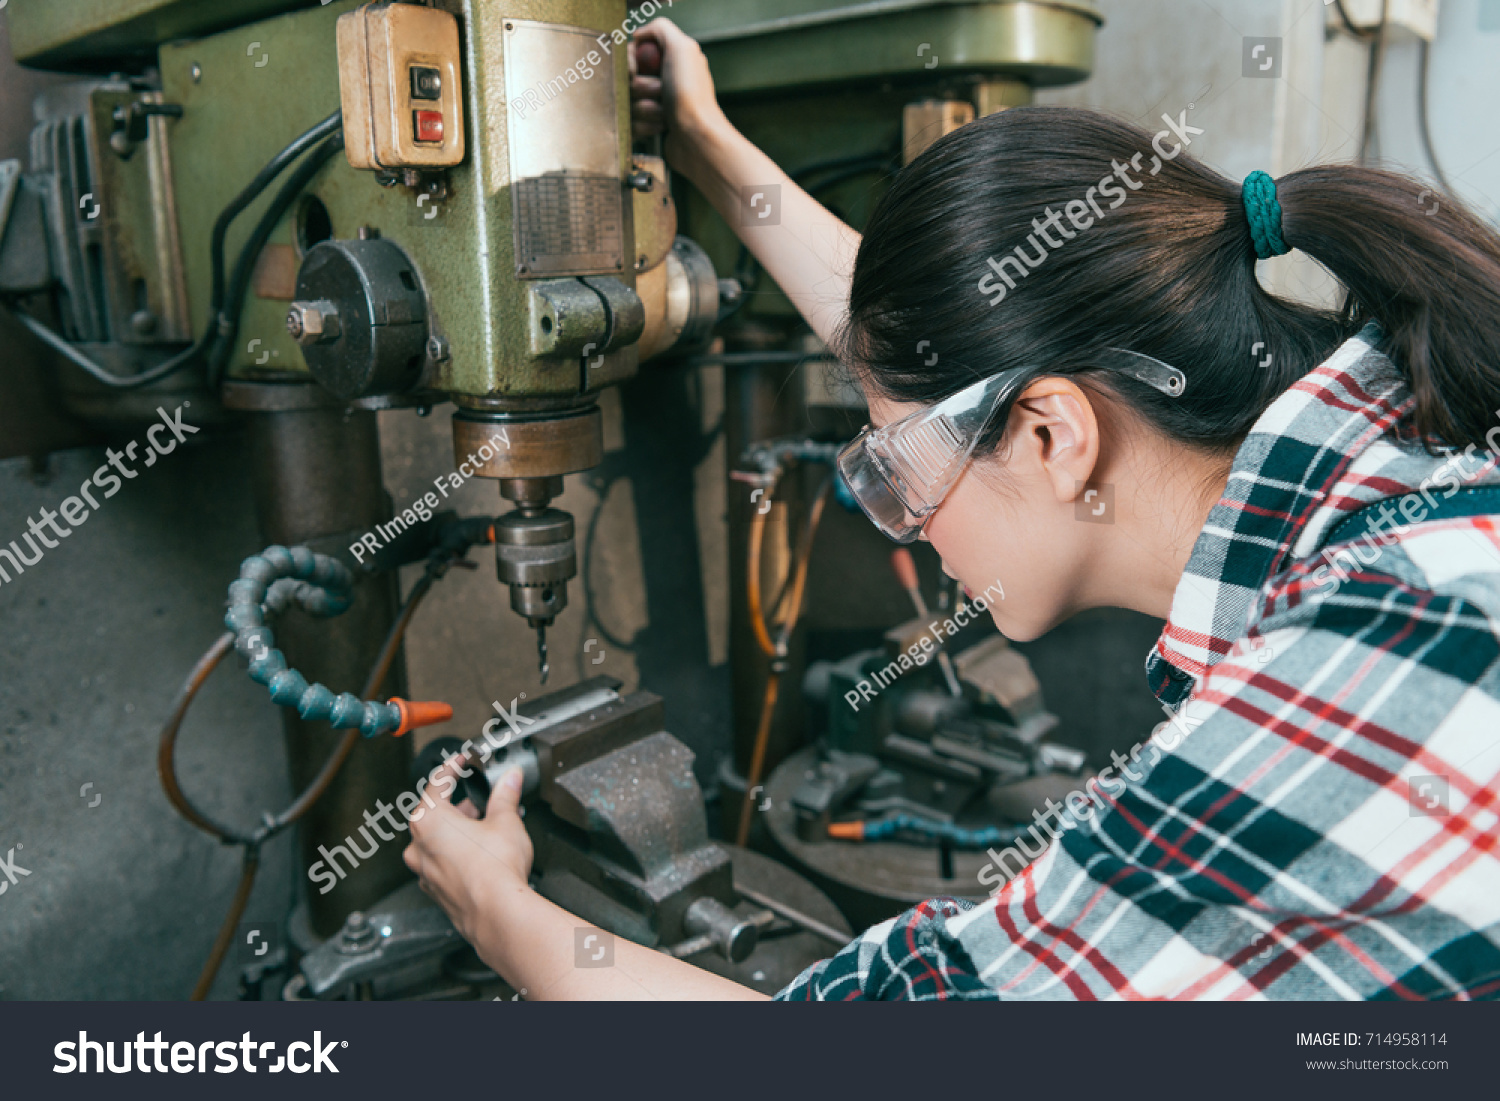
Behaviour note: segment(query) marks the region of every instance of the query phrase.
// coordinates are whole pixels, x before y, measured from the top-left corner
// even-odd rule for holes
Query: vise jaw
[[[687,911],[697,900],[708,897],[731,908],[739,901],[733,888],[730,855],[708,837],[703,794],[693,772],[694,753],[664,729],[662,699],[645,690],[618,697],[619,681],[600,676],[536,702],[531,711],[541,721],[525,729],[526,743],[537,757],[539,783],[525,820],[535,848],[535,888],[558,905],[612,932],[651,947],[678,943],[695,933],[687,926]],[[549,724],[544,717],[560,695],[591,692],[606,699],[598,706]]]

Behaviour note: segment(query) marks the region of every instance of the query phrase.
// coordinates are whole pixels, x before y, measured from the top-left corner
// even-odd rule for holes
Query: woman
[[[1005,635],[1026,641],[1086,607],[1129,607],[1168,620],[1147,665],[1150,686],[1173,717],[1172,732],[1069,801],[1059,840],[983,905],[936,899],[870,931],[783,991],[784,998],[1492,998],[1500,996],[1500,797],[1500,528],[1500,239],[1448,199],[1428,214],[1411,180],[1343,165],[1234,184],[1191,158],[1189,115],[1158,136],[1082,110],[1023,108],[979,120],[942,139],[896,178],[860,241],[736,132],[718,109],[702,52],[671,23],[658,19],[637,36],[637,57],[662,75],[633,78],[637,133],[666,130],[669,159],[737,226],[741,184],[780,184],[781,226],[742,230],[745,241],[818,333],[856,371],[874,427],[848,448],[840,465],[871,518],[893,538],[931,541],[950,573],[977,592],[999,578],[1006,594],[991,613]],[[532,998],[751,998],[759,995],[655,952],[620,941],[612,969],[573,967],[574,918],[527,888],[531,849],[516,811],[518,787],[501,785],[482,823],[444,804],[413,825],[407,861],[488,963]],[[1317,260],[1349,288],[1349,306],[1336,314],[1277,299],[1258,286],[1254,262],[1293,247]]]

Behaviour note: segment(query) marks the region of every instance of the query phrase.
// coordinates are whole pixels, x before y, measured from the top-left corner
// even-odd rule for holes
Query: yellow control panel
[[[400,3],[371,3],[338,18],[337,37],[342,108],[347,157],[352,167],[371,170],[454,167],[463,161],[465,149],[461,91],[459,27],[456,18],[446,11]]]

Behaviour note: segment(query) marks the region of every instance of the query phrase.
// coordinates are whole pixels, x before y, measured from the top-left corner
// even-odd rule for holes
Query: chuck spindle
[[[549,672],[545,631],[567,604],[567,582],[577,575],[577,564],[574,520],[568,512],[548,507],[550,500],[562,492],[562,478],[503,479],[500,492],[518,505],[494,524],[498,579],[510,587],[511,607],[537,631],[539,669],[542,682],[546,682]]]

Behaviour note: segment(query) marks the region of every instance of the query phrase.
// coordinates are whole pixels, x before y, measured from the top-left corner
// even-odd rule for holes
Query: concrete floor
[[[0,590],[0,856],[15,848],[15,863],[31,871],[0,896],[0,998],[182,998],[191,990],[234,887],[238,857],[179,819],[160,791],[155,765],[156,740],[176,689],[198,656],[223,629],[213,616],[240,561],[257,542],[242,442],[229,437],[175,452],[141,473],[35,565]],[[280,721],[259,687],[226,667],[207,683],[185,727],[179,760],[182,782],[194,797],[226,819],[247,824],[287,799]],[[31,478],[26,459],[0,462],[0,531],[8,543],[42,507],[54,508],[105,459],[90,448],[54,454],[45,480]],[[272,918],[284,912],[288,895],[290,841],[270,845],[247,916]],[[232,994],[233,981],[225,974],[219,991]]]

